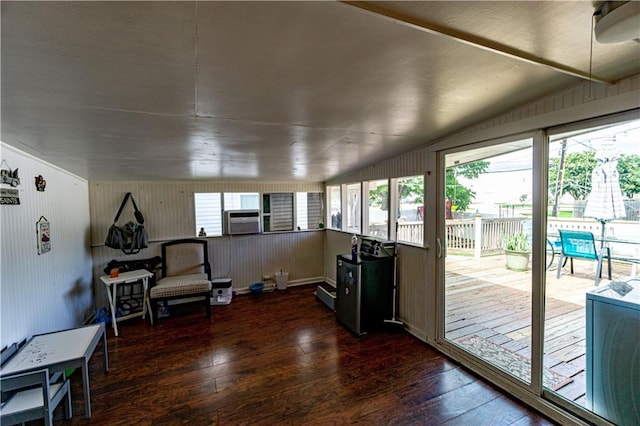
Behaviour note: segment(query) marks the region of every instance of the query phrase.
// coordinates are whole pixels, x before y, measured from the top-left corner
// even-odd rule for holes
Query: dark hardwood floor
[[[208,320],[201,305],[180,308],[154,327],[139,318],[119,323],[119,338],[108,328],[109,372],[103,373],[101,346],[90,361],[92,419],[84,419],[81,380],[77,373],[72,375],[73,419],[58,424],[141,425],[184,424],[204,425],[277,424],[330,424],[484,425],[548,425],[553,423],[476,376],[417,339],[403,332],[377,332],[358,338],[336,322],[335,314],[313,296],[315,286],[300,286],[273,293],[236,296],[230,305],[213,307],[212,319]]]

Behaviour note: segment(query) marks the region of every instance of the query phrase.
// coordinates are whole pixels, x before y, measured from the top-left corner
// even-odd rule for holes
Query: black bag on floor
[[[123,254],[137,254],[142,249],[148,247],[148,236],[144,224],[144,218],[142,214],[138,209],[134,199],[129,191],[125,196],[118,211],[113,223],[109,229],[105,242],[106,247],[122,250]],[[137,223],[130,221],[121,227],[117,225],[120,216],[129,198],[133,204],[134,213]]]

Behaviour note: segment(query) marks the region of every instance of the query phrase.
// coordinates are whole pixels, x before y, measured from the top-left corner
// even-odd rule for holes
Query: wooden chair
[[[208,244],[206,240],[198,239],[182,239],[168,242],[162,244],[162,278],[158,280],[156,285],[150,289],[150,297],[152,304],[152,314],[157,320],[158,302],[163,301],[166,307],[168,300],[196,297],[202,298],[206,308],[207,317],[211,317],[211,307],[210,303],[211,291],[211,269],[208,259]]]
[[[599,283],[602,272],[602,262],[605,256],[608,262],[608,278],[611,279],[611,258],[609,248],[605,247],[599,251],[597,250],[594,238],[592,232],[581,231],[559,230],[561,245],[561,249],[557,271],[557,278],[560,278],[561,273],[561,269],[568,258],[570,261],[570,273],[574,273],[573,258],[589,260],[593,260],[597,262],[595,281],[596,287]]]

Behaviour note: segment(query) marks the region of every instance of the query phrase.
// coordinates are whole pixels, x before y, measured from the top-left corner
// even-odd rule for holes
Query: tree
[[[424,176],[417,176],[415,177],[407,178],[400,181],[398,189],[398,195],[400,200],[404,200],[413,198],[414,202],[418,204],[423,204],[424,196]]]
[[[565,157],[564,176],[561,193],[568,193],[576,200],[585,200],[591,191],[592,183],[592,173],[597,164],[596,156],[594,151],[586,151],[569,154]],[[640,193],[640,156],[636,155],[625,155],[623,154],[619,156],[617,168],[621,190],[626,197],[633,198],[635,194]],[[549,175],[549,183],[550,199],[552,200],[557,188],[557,182],[559,159],[554,157],[550,162]]]
[[[410,200],[417,204],[422,204],[424,200],[424,176],[414,176],[412,177],[398,180],[398,198],[401,200]],[[389,185],[378,185],[376,188],[369,191],[369,202],[374,206],[380,207],[380,209],[386,211],[389,207]],[[400,206],[398,206],[398,217],[400,217]]]
[[[585,151],[583,152],[577,152],[569,154],[565,157],[564,172],[564,177],[560,191],[561,194],[568,193],[576,200],[585,200],[591,190],[591,181],[592,171],[596,164],[595,151]],[[557,181],[559,162],[559,158],[553,158],[550,163],[549,174],[549,190],[551,195],[549,199],[554,200],[553,196],[556,192],[558,183]]]
[[[626,155],[622,154],[619,159],[617,168],[620,179],[620,187],[622,192],[626,197],[633,198],[635,194],[640,194],[640,155]]]
[[[400,200],[410,199],[419,204],[422,204],[424,199],[424,180],[423,176],[416,176],[399,180],[398,189],[398,196]],[[369,200],[372,205],[379,207],[383,210],[388,210],[388,185],[380,185],[369,192]]]
[[[488,161],[475,161],[477,162],[468,163],[447,168],[445,175],[446,188],[445,189],[445,196],[447,200],[450,200],[457,211],[465,211],[476,196],[476,192],[462,185],[458,180],[459,176],[469,179],[473,179],[477,178],[482,174],[486,172],[490,164]]]

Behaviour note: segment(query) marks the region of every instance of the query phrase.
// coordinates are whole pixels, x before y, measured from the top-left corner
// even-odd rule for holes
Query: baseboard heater
[[[335,291],[331,292],[327,291],[324,287],[318,285],[314,295],[328,307],[335,312],[335,301],[336,295]]]

